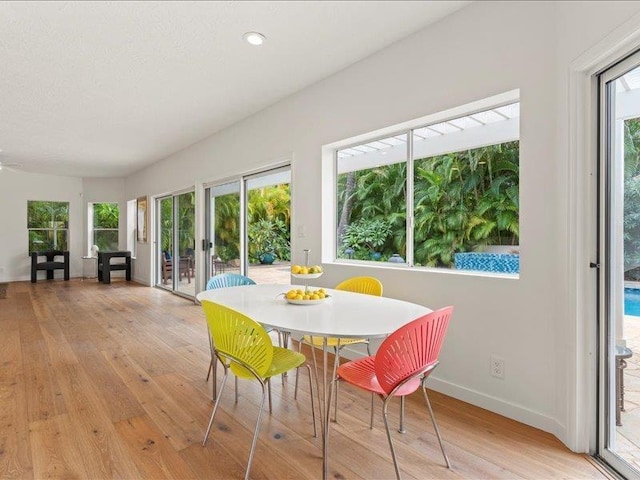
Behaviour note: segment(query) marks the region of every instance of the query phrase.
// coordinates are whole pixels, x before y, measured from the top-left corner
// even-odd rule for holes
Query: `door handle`
[[[592,268],[600,268],[600,264],[598,263],[590,262],[589,267]]]

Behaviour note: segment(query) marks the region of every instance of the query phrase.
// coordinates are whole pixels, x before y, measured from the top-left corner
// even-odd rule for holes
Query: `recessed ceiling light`
[[[243,35],[244,40],[248,42],[249,44],[257,46],[262,44],[266,39],[265,36],[257,32],[248,32]]]

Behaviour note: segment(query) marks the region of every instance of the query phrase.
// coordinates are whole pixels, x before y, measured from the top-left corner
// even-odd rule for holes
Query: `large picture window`
[[[430,267],[514,274],[519,272],[519,103],[515,102],[437,123],[411,128],[399,134],[336,150],[336,257],[343,260],[386,262],[417,267]]]
[[[68,250],[69,202],[37,201],[28,201],[27,221],[29,237],[29,253],[36,252],[54,250]]]
[[[92,216],[92,228],[93,233],[92,237],[93,245],[97,245],[100,251],[117,251],[119,243],[118,241],[119,233],[119,207],[118,203],[93,203],[92,206],[93,211]]]

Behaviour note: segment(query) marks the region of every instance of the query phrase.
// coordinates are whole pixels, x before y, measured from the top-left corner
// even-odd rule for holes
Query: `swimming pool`
[[[624,314],[627,315],[640,316],[640,289],[636,288],[628,288],[628,287],[624,289]]]

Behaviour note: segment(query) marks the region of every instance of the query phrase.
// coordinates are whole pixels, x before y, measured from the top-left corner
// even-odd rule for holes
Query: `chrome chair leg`
[[[426,390],[423,382],[422,389],[432,422],[435,431],[438,439],[439,444],[447,466],[450,470],[451,465],[447,456],[445,452],[444,447],[440,433],[433,412]]]
[[[213,343],[208,326],[207,325],[207,329],[209,341],[211,356],[208,373],[207,374],[206,381],[208,381],[211,374],[212,380],[212,400],[215,401],[217,397],[217,367],[216,362],[217,358],[215,354],[215,349]]]
[[[320,388],[317,373],[318,372],[317,363],[315,352],[316,348],[313,345],[313,339],[312,337],[310,346],[311,350],[311,353],[313,361],[313,369],[315,373],[316,383],[316,389],[318,397],[318,403],[320,404],[320,408],[322,409],[320,395]],[[294,399],[297,399],[297,389],[298,383],[299,367],[296,371],[296,381],[294,391]],[[298,352],[301,352],[302,346],[302,339],[301,339],[298,346]]]
[[[398,432],[401,433],[406,433],[406,429],[404,425],[405,411],[405,396],[401,396],[400,399],[400,412],[399,427]]]
[[[388,405],[390,401],[393,397],[391,396],[385,398],[383,402],[383,418],[386,432],[390,448],[395,471],[397,480],[401,480],[401,476],[393,443],[389,427],[388,418]]]
[[[297,399],[298,388],[299,370],[300,366],[296,369],[296,373],[294,391],[294,399]],[[301,338],[298,344],[298,353],[301,353],[302,340]]]
[[[372,391],[371,396],[371,400],[370,425],[370,429],[373,429],[374,415],[374,394]]]
[[[309,376],[309,383],[311,399],[312,414],[314,433],[314,437],[317,437],[316,419],[315,414],[314,395],[312,374],[312,370],[310,365],[307,363],[304,365],[307,367]],[[296,374],[294,392],[294,399],[297,399],[298,388],[299,370],[302,367],[298,367],[296,370]],[[302,351],[301,350],[301,341],[299,344],[298,352]]]
[[[217,366],[214,361],[214,363],[212,366],[212,400],[215,401],[217,400]]]
[[[336,378],[337,374],[337,369],[339,365],[340,359],[340,347],[339,343],[334,349],[334,363],[333,374],[332,378]],[[338,408],[339,384],[339,382],[336,382],[335,387],[334,408],[334,422],[337,422]]]
[[[206,378],[205,382],[206,381],[207,383],[209,379],[213,369],[213,357],[210,361],[208,370]]]
[[[265,382],[267,383],[268,391],[269,411],[270,416],[272,413],[272,403],[271,384],[270,378]]]
[[[238,401],[238,378],[236,375],[235,380],[235,402],[237,405]]]
[[[214,420],[215,415],[221,399],[222,395],[228,376],[228,367],[225,366],[225,370],[223,379],[221,385],[220,392],[220,396],[216,399],[209,422],[202,445],[205,446]]]
[[[288,348],[290,332],[283,332],[285,331],[275,330],[277,331],[278,341],[278,346],[282,348]],[[282,372],[281,377],[283,383],[283,385],[285,380],[288,376],[288,372]]]
[[[314,394],[312,377],[312,373],[311,366],[308,364],[304,365],[307,367],[309,376],[309,384],[311,401],[312,415],[314,437],[317,438],[316,418],[315,413]]]
[[[265,399],[266,395],[264,383],[261,383],[262,391],[262,400],[260,406],[253,439],[250,452],[246,471],[245,476],[245,480],[249,480],[250,476],[250,472],[252,464],[254,454],[259,432],[261,419],[264,408]]]
[[[316,390],[318,403],[322,421],[324,421],[323,415],[324,411],[323,409],[325,408],[327,409],[326,414],[329,415],[330,402],[324,406],[320,393],[320,381],[317,374],[318,370],[316,356],[316,350],[313,344],[313,336],[311,339],[311,352],[313,360],[313,368],[315,376],[316,382]],[[324,357],[325,352],[323,349],[323,357],[326,361],[326,357]],[[322,364],[326,367],[326,363]]]
[[[209,369],[207,373],[206,381],[208,381],[213,368],[215,357],[212,339],[208,325],[207,326],[207,334],[209,342],[210,349],[211,355],[211,360],[209,365]]]

